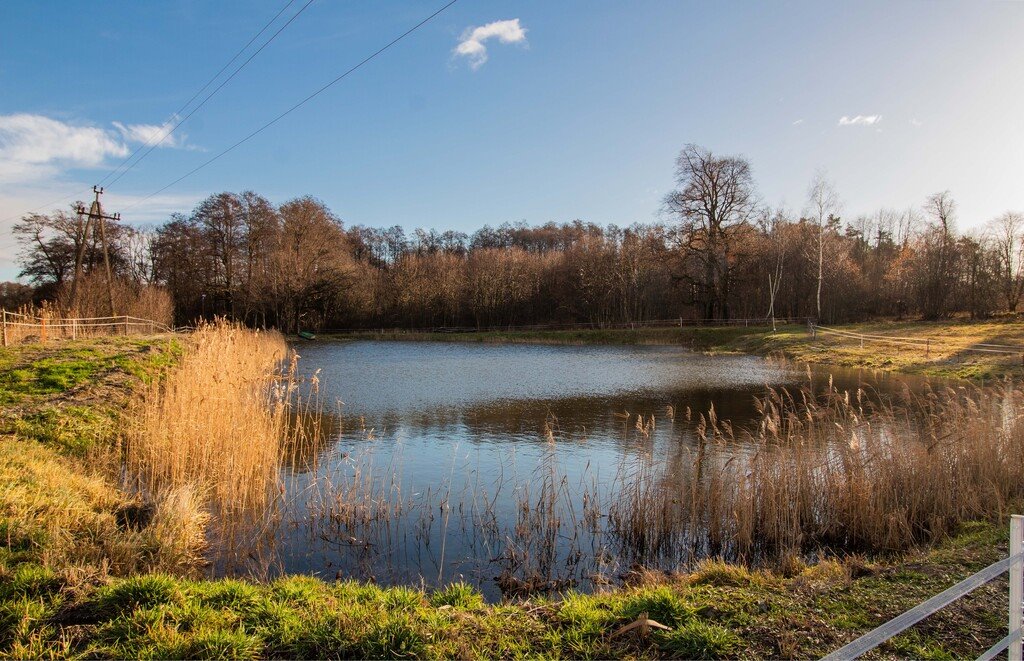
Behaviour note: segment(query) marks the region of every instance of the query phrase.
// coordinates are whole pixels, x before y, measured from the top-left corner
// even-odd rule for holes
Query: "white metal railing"
[[[128,315],[103,317],[69,318],[58,317],[47,318],[0,310],[0,324],[2,324],[2,343],[5,348],[13,343],[30,338],[37,338],[41,343],[45,343],[50,339],[75,339],[97,335],[172,332],[172,327],[157,321]]]
[[[979,661],[990,661],[1005,650],[1008,654],[1009,661],[1022,661],[1022,644],[1021,629],[1024,604],[1024,516],[1012,515],[1010,522],[1010,545],[1009,556],[994,563],[846,645],[824,657],[822,661],[845,661],[857,658],[979,587],[1009,571],[1008,634],[979,657]]]

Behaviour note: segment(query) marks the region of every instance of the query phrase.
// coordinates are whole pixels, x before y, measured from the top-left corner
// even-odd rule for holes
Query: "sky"
[[[1024,210],[1024,2],[758,2],[462,0],[267,130],[157,195],[153,194],[249,134],[441,8],[447,1],[248,0],[135,2],[3,0],[0,11],[0,281],[18,276],[11,224],[30,210],[45,212],[91,196],[91,186],[109,176],[137,147],[164,140],[104,193],[104,207],[137,227],[158,223],[215,192],[255,190],[277,203],[309,193],[325,201],[347,225],[429,227],[470,232],[486,224],[582,220],[623,225],[662,219],[661,200],[673,186],[674,158],[687,142],[748,159],[763,202],[801,212],[812,176],[823,169],[837,187],[847,219],[885,207],[920,207],[930,193],[949,189],[959,205],[959,227],[971,231],[1006,210]],[[283,31],[169,136],[177,111],[284,7],[282,14],[232,66],[239,64],[298,12]]]

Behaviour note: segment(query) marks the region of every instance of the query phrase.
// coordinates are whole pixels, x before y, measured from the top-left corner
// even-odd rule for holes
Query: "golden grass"
[[[57,340],[78,339],[124,335],[150,335],[162,332],[173,325],[173,302],[165,288],[153,285],[138,286],[120,279],[115,281],[113,289],[114,319],[110,319],[110,304],[105,280],[91,273],[82,279],[77,307],[72,308],[69,286],[65,286],[60,290],[56,301],[45,301],[40,305],[28,305],[6,313],[6,341],[9,346]],[[126,315],[133,318],[127,325],[124,319]]]
[[[611,505],[609,516],[613,532],[637,555],[649,557],[682,552],[692,558],[721,556],[746,562],[765,560],[786,564],[804,552],[898,552],[950,535],[961,522],[975,519],[1000,520],[1024,494],[1024,395],[1009,383],[999,387],[931,390],[921,395],[903,394],[903,401],[876,406],[862,392],[840,392],[830,387],[824,395],[775,389],[760,401],[761,421],[755,428],[738,433],[715,418],[713,410],[700,421],[698,447],[689,466],[670,477],[642,463],[623,477],[620,495]]]
[[[121,492],[99,473],[83,471],[53,449],[35,442],[6,437],[0,443],[0,525],[6,547],[24,554],[45,566],[95,576],[151,571],[189,572],[194,569],[205,545],[204,532],[206,516],[187,490],[166,491],[147,506]]]
[[[125,454],[128,473],[144,494],[160,494],[169,489],[191,488],[193,498],[206,499],[218,517],[263,507],[276,492],[281,461],[281,449],[287,426],[290,385],[281,385],[279,369],[288,351],[280,333],[248,330],[224,321],[202,326],[192,334],[180,362],[160,383],[154,384],[144,398],[127,437]]]
[[[889,322],[881,321],[839,325],[835,328],[848,332],[914,339],[920,343],[909,345],[867,340],[862,344],[858,339],[820,333],[814,339],[803,327],[789,326],[774,334],[750,334],[729,343],[730,349],[760,353],[782,352],[791,358],[800,361],[960,378],[983,379],[1005,376],[1019,377],[1024,372],[1021,355],[979,352],[970,350],[986,343],[1024,347],[1024,323],[1013,321],[996,321],[976,322],[949,320],[942,322]]]

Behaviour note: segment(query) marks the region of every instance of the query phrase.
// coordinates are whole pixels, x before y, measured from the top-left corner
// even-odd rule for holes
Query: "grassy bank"
[[[342,335],[338,339],[402,340],[484,343],[646,345],[680,345],[712,353],[780,354],[797,361],[955,378],[986,379],[1024,376],[1022,356],[970,352],[969,348],[982,342],[1024,346],[1024,322],[987,322],[945,321],[941,322],[873,322],[836,326],[844,330],[859,333],[932,340],[930,347],[901,346],[880,342],[865,342],[863,348],[858,340],[820,334],[813,339],[803,325],[782,325],[774,333],[768,327],[705,327],[622,329],[496,331],[472,333],[367,332]]]
[[[251,393],[260,392],[267,377],[264,363],[249,363],[235,379],[192,371],[203,352],[227,353],[249,345],[193,345],[184,340],[156,339],[135,341],[117,339],[5,350],[0,356],[0,399],[3,403],[0,473],[0,654],[9,657],[452,657],[456,656],[645,657],[814,657],[829,651],[1006,554],[1005,522],[960,524],[933,548],[867,559],[856,556],[809,566],[795,558],[767,572],[710,562],[686,576],[631,572],[626,587],[592,595],[567,594],[504,604],[485,604],[479,594],[462,584],[438,591],[293,577],[265,583],[195,579],[191,543],[205,514],[180,493],[150,504],[122,491],[111,465],[120,466],[119,440],[126,437],[148,444],[147,466],[166,457],[156,450],[169,439],[180,450],[191,428],[200,439],[213,428],[212,411],[196,393],[227,387],[237,398],[208,393],[217,412],[253,418]],[[887,645],[885,654],[933,658],[976,655],[1003,635],[1007,583],[997,581]],[[205,454],[182,457],[160,479],[171,489],[210,477],[189,475],[189,464]],[[129,404],[145,393],[154,405],[152,423],[134,431],[125,412],[139,410]],[[644,614],[672,630],[617,632]],[[255,341],[244,356],[276,351],[273,341],[266,347]],[[237,437],[217,451],[231,453],[248,440]],[[152,391],[157,379],[172,387]],[[232,371],[222,359],[216,369]]]
[[[122,658],[348,658],[557,657],[808,658],[820,656],[993,561],[1006,550],[1003,530],[980,524],[967,526],[959,536],[927,554],[913,555],[898,563],[824,562],[809,568],[795,566],[786,574],[754,572],[712,562],[685,576],[638,576],[636,586],[592,595],[576,594],[491,606],[469,587],[457,585],[435,592],[296,576],[261,584],[232,580],[189,580],[155,572],[91,582],[70,568],[55,569],[5,556],[0,571],[0,642],[5,656],[19,658],[43,656]],[[1004,634],[1006,580],[990,584],[885,645],[883,654],[926,658],[974,657]],[[615,633],[644,615],[672,629]]]

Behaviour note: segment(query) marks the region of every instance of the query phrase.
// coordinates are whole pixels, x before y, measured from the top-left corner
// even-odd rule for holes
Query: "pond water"
[[[304,377],[319,379],[321,396],[333,411],[326,443],[291,456],[282,476],[285,506],[260,547],[216,559],[216,573],[299,573],[400,584],[436,586],[455,581],[470,582],[492,599],[540,587],[588,589],[598,583],[615,582],[634,563],[666,569],[679,568],[690,556],[672,549],[629,553],[608,534],[607,511],[628,475],[647,470],[668,485],[692,463],[700,414],[710,411],[739,430],[758,416],[754,401],[771,387],[834,383],[840,389],[895,387],[884,377],[834,369],[824,371],[747,356],[708,356],[672,346],[560,346],[401,342],[320,342],[295,345]],[[742,443],[715,451],[742,454]]]

